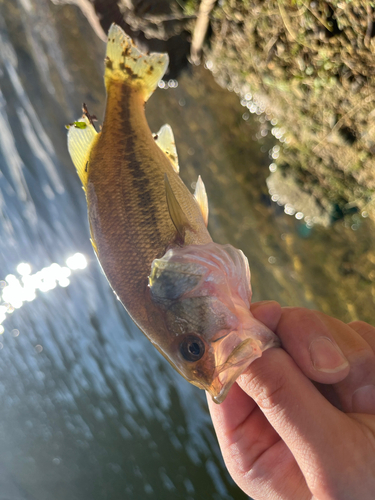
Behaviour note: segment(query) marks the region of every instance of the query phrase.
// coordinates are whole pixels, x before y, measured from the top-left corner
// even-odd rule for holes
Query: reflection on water
[[[80,253],[76,253],[68,258],[66,262],[68,267],[54,263],[31,275],[31,265],[27,263],[20,263],[17,267],[17,271],[21,279],[12,274],[8,274],[5,279],[0,281],[0,290],[3,289],[0,298],[0,334],[4,333],[4,328],[2,324],[5,320],[8,314],[13,313],[15,309],[20,309],[25,302],[31,302],[37,298],[36,291],[47,292],[54,289],[58,285],[64,288],[70,285],[70,280],[71,270],[85,269],[87,265],[87,259]]]
[[[82,101],[98,116],[103,114],[104,94],[102,67],[104,47],[76,6],[55,5],[47,0],[20,0],[0,3],[0,278],[2,282],[0,365],[0,498],[45,500],[141,498],[184,499],[212,498],[217,500],[246,498],[230,481],[221,462],[206,408],[204,394],[178,376],[133,324],[110,289],[97,264],[89,240],[84,195],[67,153],[65,125],[78,117]],[[374,232],[364,219],[356,232],[340,223],[331,229],[308,228],[270,202],[265,179],[269,160],[252,139],[258,129],[244,112],[235,94],[219,89],[205,71],[197,69],[157,91],[147,106],[149,122],[155,132],[167,121],[174,129],[183,178],[189,186],[202,174],[210,201],[210,231],[217,242],[230,243],[245,251],[251,264],[255,299],[277,299],[284,304],[316,307],[348,321],[356,316],[372,321],[375,292]],[[71,272],[78,263],[65,260],[78,252],[87,257],[87,268]],[[8,307],[23,306],[10,315]]]

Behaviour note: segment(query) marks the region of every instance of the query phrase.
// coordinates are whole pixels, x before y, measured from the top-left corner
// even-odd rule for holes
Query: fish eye
[[[181,342],[180,347],[180,351],[184,359],[188,361],[193,362],[197,361],[203,357],[205,350],[205,346],[201,339],[194,335],[190,335],[185,337],[183,341]]]

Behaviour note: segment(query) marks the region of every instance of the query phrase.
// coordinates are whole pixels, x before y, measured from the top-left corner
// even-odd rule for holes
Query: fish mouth
[[[214,402],[218,404],[223,402],[236,379],[240,376],[253,361],[262,355],[262,351],[255,341],[247,339],[241,343],[229,357],[225,363],[216,367],[214,378],[210,386],[206,389],[210,394]]]
[[[267,349],[273,347],[277,347],[281,344],[276,337],[271,339],[271,341],[266,345],[257,339],[251,338],[246,338],[245,340],[238,342],[238,336],[233,332],[220,340],[221,344],[216,356],[217,364],[211,384],[206,389],[210,394],[214,402],[218,404],[222,403],[225,399],[230,389],[236,380],[248,367],[253,361],[262,356],[262,352]],[[233,342],[237,341],[237,345],[233,348]],[[227,359],[223,362],[223,357]],[[230,352],[229,356],[226,354]]]

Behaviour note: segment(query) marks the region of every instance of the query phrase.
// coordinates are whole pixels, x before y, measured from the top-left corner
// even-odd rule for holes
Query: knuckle
[[[279,376],[272,379],[272,382],[268,382],[268,384],[264,384],[263,377],[259,377],[255,376],[251,382],[251,390],[254,399],[259,407],[264,411],[268,413],[274,413],[278,412],[280,408],[284,406],[286,395],[286,382],[283,376]]]
[[[280,402],[282,399],[283,387],[278,385],[270,390],[261,392],[258,398],[257,402],[260,408],[266,411],[275,413],[280,406]]]
[[[374,327],[367,323],[363,321],[357,320],[359,321],[355,321],[348,323],[349,328],[350,327],[363,337],[365,337],[368,335],[374,335],[375,331],[375,327]]]
[[[316,321],[316,319],[319,315],[318,311],[315,311],[300,307],[287,307],[289,308],[284,308],[282,312],[282,316],[280,322],[284,322],[289,325],[294,325],[309,324],[313,317]]]
[[[329,473],[325,473],[322,471],[317,478],[315,486],[309,485],[314,495],[312,500],[324,499],[325,500],[341,500],[344,498],[343,495],[342,487],[340,487],[340,480],[335,475],[334,478],[329,476]]]

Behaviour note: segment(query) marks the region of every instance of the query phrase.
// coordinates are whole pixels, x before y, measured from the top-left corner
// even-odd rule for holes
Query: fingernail
[[[319,371],[329,373],[335,373],[340,371],[350,365],[339,348],[332,340],[327,337],[319,337],[310,343],[310,355],[314,368]]]
[[[356,390],[353,395],[352,400],[352,411],[355,412],[362,413],[375,414],[375,385],[366,385]]]

